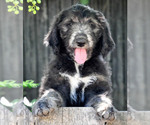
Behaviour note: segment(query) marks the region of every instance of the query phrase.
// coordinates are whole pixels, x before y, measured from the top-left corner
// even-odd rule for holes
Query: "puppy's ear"
[[[100,39],[101,45],[102,45],[101,49],[101,53],[104,58],[108,55],[108,53],[112,51],[115,46],[115,44],[112,38],[111,33],[109,27],[109,25],[107,21],[102,13],[98,12],[98,18],[101,24],[103,31],[102,30],[102,35]]]
[[[111,36],[110,30],[108,24],[105,25],[107,26],[103,29],[102,38],[102,47],[101,52],[103,57],[106,57],[108,53],[112,51],[114,49],[115,45],[115,44]]]
[[[53,49],[54,53],[57,54],[59,53],[60,43],[60,38],[57,26],[57,20],[52,26],[50,30],[46,36],[45,36],[44,40],[44,44],[47,46],[49,46],[50,45]]]

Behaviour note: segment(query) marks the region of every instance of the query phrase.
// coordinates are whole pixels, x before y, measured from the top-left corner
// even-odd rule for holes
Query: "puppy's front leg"
[[[90,99],[90,100],[86,105],[86,107],[93,107],[95,109],[99,116],[106,120],[114,120],[115,118],[114,109],[112,105],[112,102],[110,98],[104,94],[102,95],[103,94],[95,96],[94,97]]]
[[[60,94],[56,91],[53,89],[48,89],[50,90],[46,90],[42,96],[34,105],[32,109],[32,112],[34,116],[46,116],[51,112],[55,109],[54,108],[62,107],[64,104],[62,103],[64,103],[62,98]]]

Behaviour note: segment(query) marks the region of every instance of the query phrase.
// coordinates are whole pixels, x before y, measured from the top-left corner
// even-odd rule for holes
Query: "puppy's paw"
[[[111,121],[115,120],[116,116],[115,115],[115,111],[114,113],[113,107],[110,107],[105,110],[98,112],[98,115],[104,119],[104,120],[108,120]]]
[[[105,120],[113,121],[116,117],[115,116],[115,112],[113,107],[106,106],[108,105],[106,104],[102,104],[104,105],[99,105],[101,106],[97,108],[97,112],[100,117]]]
[[[40,100],[35,103],[32,109],[32,112],[33,116],[48,116],[50,112],[51,114],[54,110],[54,107],[45,99],[46,100],[42,99],[44,100]]]

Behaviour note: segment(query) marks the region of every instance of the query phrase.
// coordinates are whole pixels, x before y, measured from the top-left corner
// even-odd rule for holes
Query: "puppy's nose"
[[[83,47],[85,44],[86,43],[86,39],[82,38],[78,38],[77,37],[76,42],[79,47]]]
[[[86,44],[87,40],[87,38],[86,34],[82,33],[75,36],[75,41],[77,44],[77,46],[82,47]]]

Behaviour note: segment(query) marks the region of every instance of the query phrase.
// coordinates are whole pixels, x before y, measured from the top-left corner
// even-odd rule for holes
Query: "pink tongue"
[[[84,64],[87,59],[87,56],[86,49],[80,48],[76,48],[75,51],[75,61],[79,64]]]

